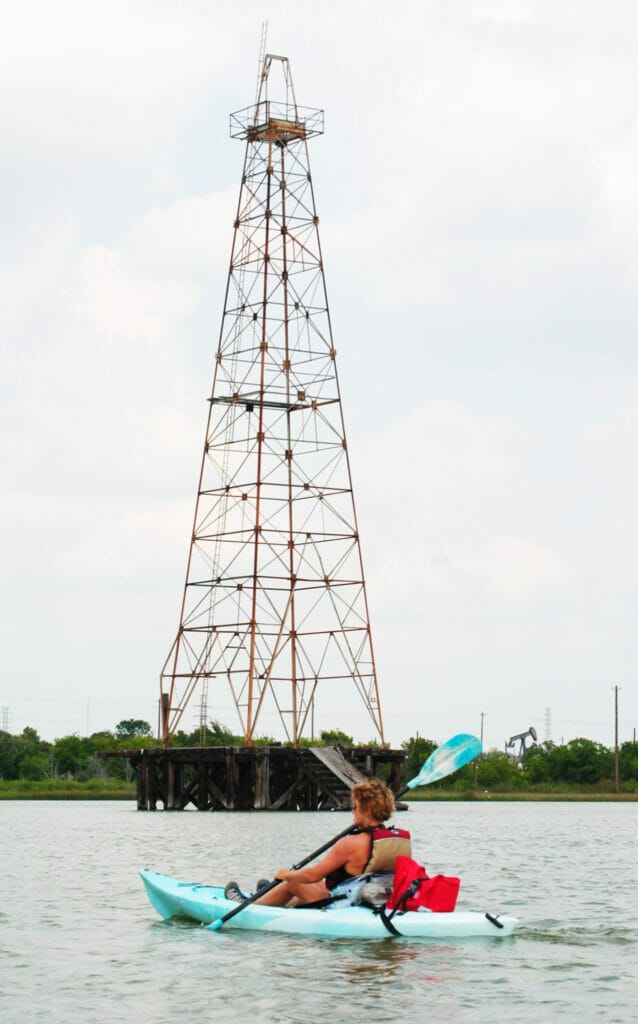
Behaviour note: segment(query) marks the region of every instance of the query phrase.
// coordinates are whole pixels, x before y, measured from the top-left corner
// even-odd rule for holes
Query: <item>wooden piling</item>
[[[190,806],[202,811],[235,810],[341,810],[349,808],[351,787],[357,782],[372,776],[380,777],[396,792],[400,787],[400,770],[406,752],[384,748],[352,748],[267,746],[252,747],[147,748],[135,750],[101,752],[102,757],[125,757],[137,774],[137,810],[183,810]]]

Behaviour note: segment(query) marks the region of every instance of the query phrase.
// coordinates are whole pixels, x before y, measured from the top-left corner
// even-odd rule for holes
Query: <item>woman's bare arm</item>
[[[298,870],[282,869],[274,876],[283,881],[295,881],[303,883],[312,883],[321,881],[330,873],[345,865],[353,869],[354,873],[363,868],[368,859],[369,839],[365,834],[342,837],[322,859],[314,864],[305,866]]]

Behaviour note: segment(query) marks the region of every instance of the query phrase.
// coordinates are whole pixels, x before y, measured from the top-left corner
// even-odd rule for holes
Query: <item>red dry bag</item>
[[[411,858],[403,856],[397,856],[392,894],[387,902],[387,909],[394,912],[417,911],[422,907],[434,912],[452,912],[455,907],[461,882],[459,878],[445,876],[440,874],[432,877],[428,876],[426,869]]]

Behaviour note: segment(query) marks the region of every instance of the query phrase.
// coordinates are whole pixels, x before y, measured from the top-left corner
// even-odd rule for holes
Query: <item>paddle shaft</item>
[[[281,883],[281,879],[275,879],[266,886],[263,887],[227,913],[221,918],[214,922],[212,926],[216,930],[242,910],[269,891]],[[356,826],[352,825],[328,841],[318,849],[294,865],[290,870],[299,870],[311,861],[315,859],[331,847],[340,839],[356,831]]]
[[[410,786],[406,785],[398,792],[394,794],[395,801],[401,797],[410,790]]]

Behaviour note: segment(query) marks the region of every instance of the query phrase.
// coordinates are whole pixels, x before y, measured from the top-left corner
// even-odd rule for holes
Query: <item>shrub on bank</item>
[[[129,799],[135,796],[135,783],[127,784],[117,780],[108,780],[94,779],[87,782],[79,782],[71,780],[0,780],[0,800],[6,799]]]

